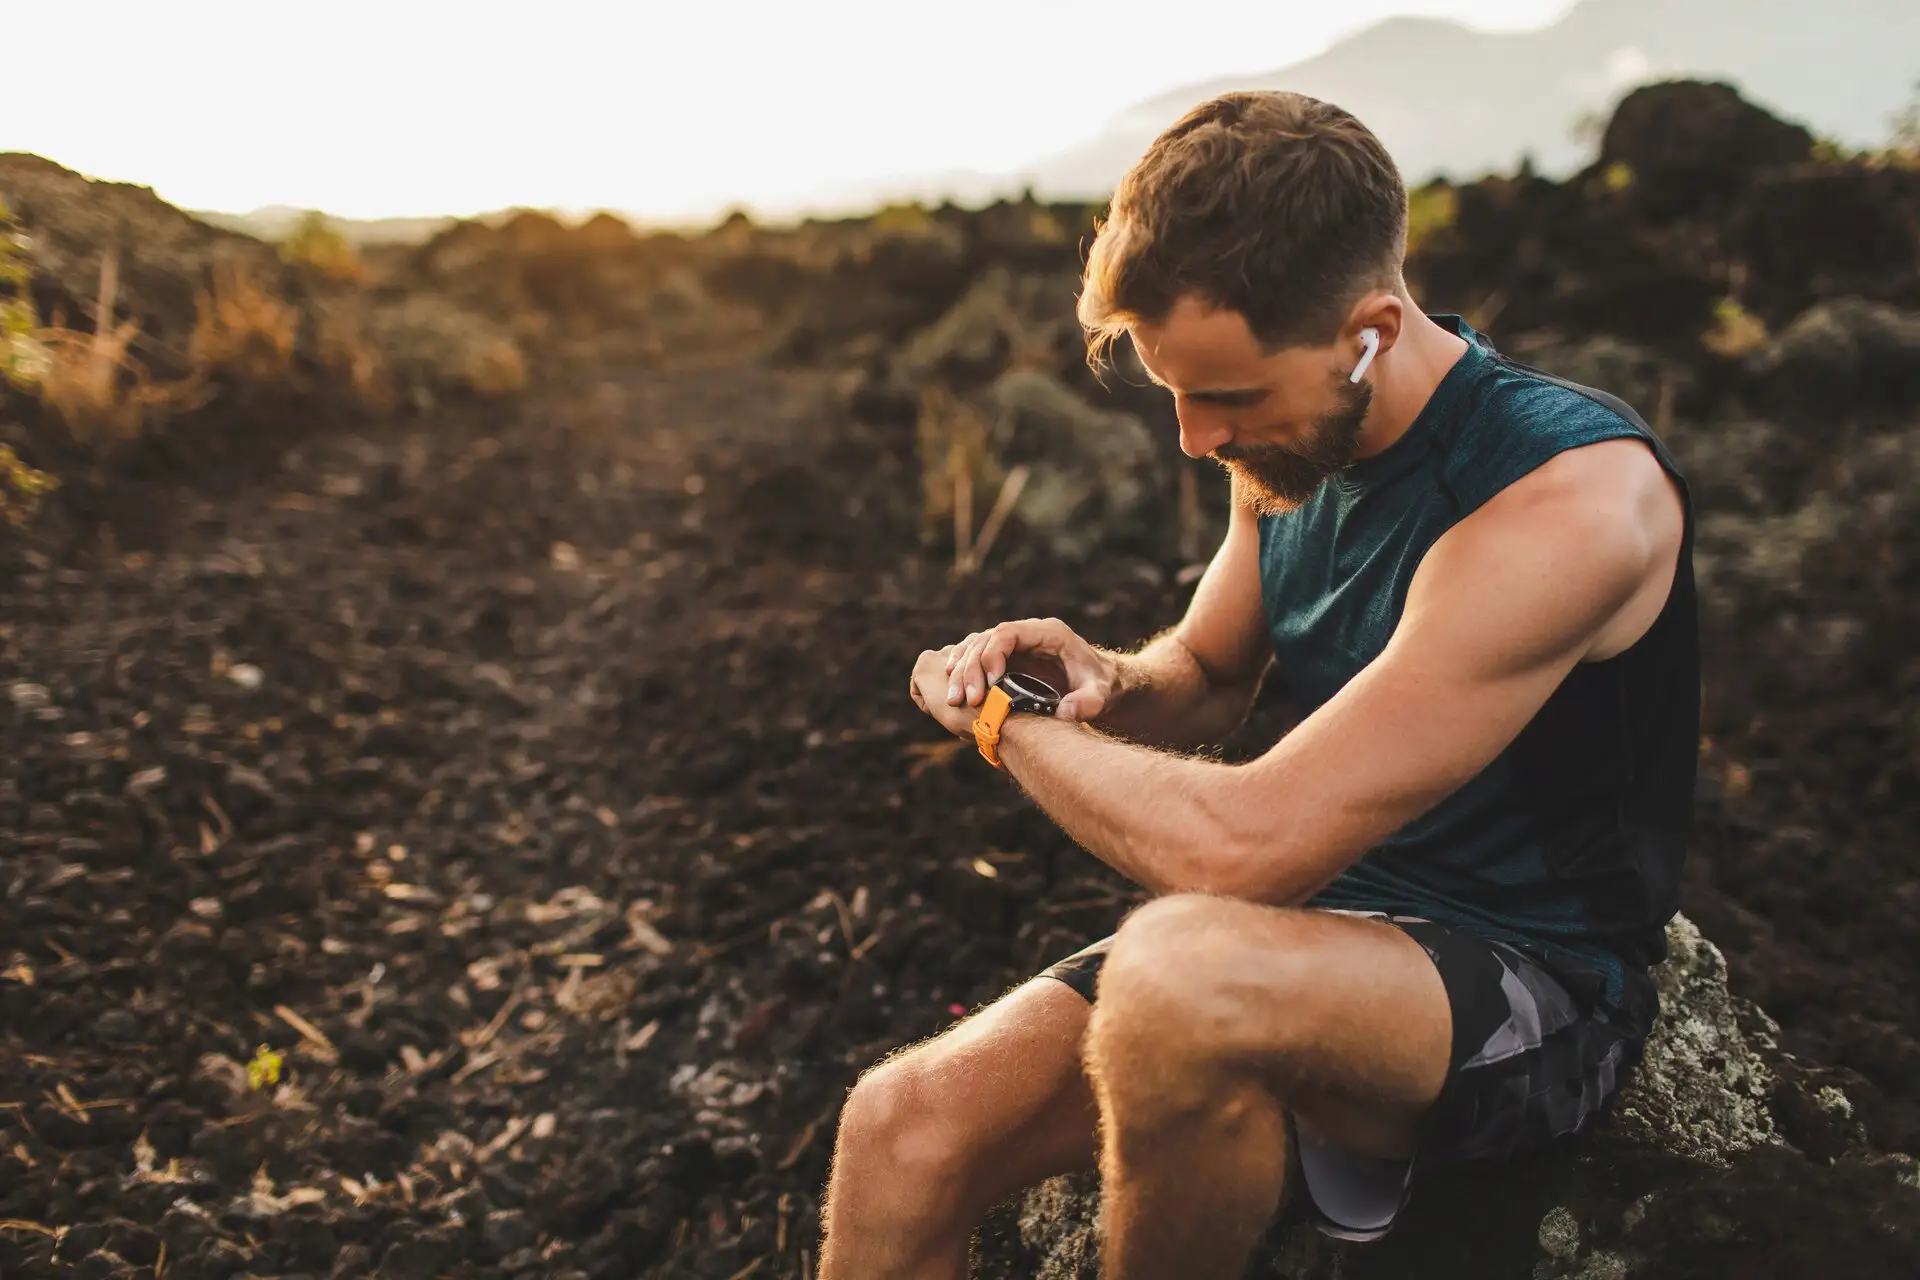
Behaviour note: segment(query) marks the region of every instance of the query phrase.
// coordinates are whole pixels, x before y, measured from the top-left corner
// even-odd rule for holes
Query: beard
[[[1342,404],[1317,419],[1305,442],[1297,445],[1260,444],[1223,446],[1209,455],[1241,481],[1243,501],[1259,516],[1279,515],[1295,510],[1311,498],[1325,481],[1354,463],[1364,422],[1372,401],[1372,385],[1343,383],[1340,392]]]

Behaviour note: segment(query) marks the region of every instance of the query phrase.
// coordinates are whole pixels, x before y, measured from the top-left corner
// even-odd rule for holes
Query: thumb
[[[1097,693],[1091,690],[1081,689],[1068,694],[1059,703],[1057,715],[1061,719],[1081,722],[1090,721],[1100,713],[1104,705],[1104,699]]]

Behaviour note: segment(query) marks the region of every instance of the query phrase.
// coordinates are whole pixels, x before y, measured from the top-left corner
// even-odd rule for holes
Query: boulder
[[[1799,316],[1779,337],[1748,357],[1747,366],[1769,408],[1799,419],[1817,418],[1829,423],[1862,407],[1904,412],[1920,404],[1920,315],[1878,303],[1849,298],[1813,306]]]
[[[996,379],[984,397],[989,410],[1001,422],[1002,460],[1008,466],[1027,464],[1031,473],[1014,511],[1022,524],[1055,557],[1080,560],[1099,548],[1147,531],[1147,517],[1160,486],[1155,479],[1157,457],[1152,438],[1143,423],[1133,415],[1091,405],[1055,376],[1038,369],[1016,368]]]
[[[939,319],[912,337],[892,360],[891,377],[896,386],[915,388],[935,379],[957,384],[986,381],[1018,358],[1052,367],[1063,347],[1084,351],[1071,307],[1078,279],[1070,274],[1016,274],[1003,265],[989,267]]]
[[[1470,1164],[1438,1172],[1422,1183],[1391,1234],[1377,1244],[1346,1244],[1322,1236],[1290,1204],[1263,1242],[1252,1276],[1270,1280],[1407,1276],[1603,1280],[1658,1274],[1797,1275],[1824,1246],[1818,1235],[1760,1265],[1693,1268],[1702,1257],[1737,1257],[1746,1223],[1768,1197],[1799,1197],[1785,1202],[1849,1204],[1848,1217],[1860,1219],[1859,1239],[1838,1221],[1817,1228],[1860,1248],[1864,1275],[1911,1244],[1913,1229],[1873,1232],[1863,1226],[1868,1217],[1903,1210],[1906,1222],[1920,1220],[1920,1192],[1909,1185],[1916,1167],[1910,1157],[1852,1157],[1829,1168],[1810,1161],[1778,1136],[1768,1101],[1782,1086],[1769,1061],[1792,1062],[1775,1047],[1776,1028],[1762,1012],[1728,992],[1722,954],[1682,916],[1668,928],[1669,957],[1655,972],[1664,1012],[1610,1114],[1585,1134],[1506,1164]],[[1050,1180],[1025,1194],[985,1233],[981,1275],[1071,1280],[1098,1276],[1098,1184],[1093,1174]],[[1826,1106],[1846,1106],[1838,1090],[1827,1088]]]
[[[1732,85],[1718,82],[1672,81],[1637,88],[1620,102],[1603,133],[1597,169],[1603,174],[1610,171],[1630,177],[1633,208],[1648,221],[1662,221],[1729,205],[1761,171],[1807,159],[1815,141],[1806,128],[1780,120],[1742,97]]]

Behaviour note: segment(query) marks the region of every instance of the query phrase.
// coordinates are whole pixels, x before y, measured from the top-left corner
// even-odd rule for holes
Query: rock
[[[1070,312],[1076,280],[1058,275],[1017,275],[998,264],[986,271],[948,311],[909,341],[892,362],[892,378],[900,387],[915,388],[934,378],[956,383],[987,380],[1006,367],[1012,355],[1049,360],[1065,338],[1079,344],[1079,329]]]
[[[1800,418],[1817,417],[1829,421],[1866,406],[1900,412],[1920,404],[1920,315],[1856,298],[1815,305],[1799,316],[1778,338],[1749,357],[1746,368],[1757,383],[1768,407]]]
[[[1379,1245],[1353,1245],[1330,1241],[1290,1211],[1268,1236],[1262,1280],[1305,1280],[1309,1277],[1406,1274],[1407,1259],[1419,1258],[1421,1275],[1499,1275],[1531,1273],[1542,1280],[1620,1280],[1630,1273],[1631,1255],[1599,1248],[1581,1257],[1591,1202],[1617,1193],[1615,1186],[1651,1176],[1623,1171],[1652,1168],[1687,1185],[1700,1181],[1698,1171],[1724,1167],[1755,1149],[1783,1150],[1765,1103],[1774,1082],[1762,1054],[1774,1052],[1772,1022],[1727,991],[1725,960],[1685,917],[1676,916],[1668,928],[1669,958],[1655,970],[1663,1011],[1637,1067],[1625,1083],[1611,1117],[1571,1145],[1511,1163],[1462,1166],[1418,1187],[1401,1224]],[[1014,1209],[1021,1259],[1006,1273],[1067,1280],[1098,1276],[1098,1183],[1092,1174],[1049,1180],[1025,1194]],[[1640,1193],[1614,1217],[1632,1231],[1646,1215],[1654,1196]],[[1743,1019],[1754,1028],[1751,1044],[1742,1031]],[[1006,1260],[989,1256],[985,1274]]]
[[[1032,471],[1015,510],[1022,523],[1055,556],[1073,560],[1139,529],[1154,494],[1155,449],[1144,424],[1131,414],[1091,406],[1053,375],[1034,369],[1015,369],[1001,376],[988,391],[987,404],[1010,424],[1003,455],[1007,466],[1027,464]]]
[[[1669,958],[1654,970],[1663,1011],[1638,1065],[1623,1088],[1612,1121],[1621,1136],[1684,1157],[1724,1164],[1729,1157],[1758,1145],[1779,1141],[1765,1103],[1774,1085],[1772,1075],[1743,1032],[1738,1014],[1743,1003],[1728,993],[1725,959],[1685,916],[1677,916],[1667,927]],[[1765,1050],[1773,1050],[1778,1029],[1764,1014],[1745,1006]]]
[[[1621,164],[1631,180],[1631,203],[1650,222],[1697,213],[1712,205],[1725,205],[1736,198],[1760,170],[1802,161],[1812,153],[1813,137],[1804,127],[1782,121],[1744,99],[1732,85],[1718,82],[1674,81],[1644,86],[1628,94],[1618,105],[1603,135],[1597,168],[1604,173]]]
[[[1742,300],[1772,323],[1781,324],[1817,301],[1850,295],[1910,307],[1920,305],[1920,171],[1858,162],[1843,164],[1808,162],[1760,174],[1724,233],[1728,255],[1743,266]]]

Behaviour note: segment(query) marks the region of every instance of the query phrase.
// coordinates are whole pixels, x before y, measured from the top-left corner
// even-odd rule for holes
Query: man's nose
[[[1232,432],[1219,412],[1209,407],[1176,400],[1176,414],[1180,428],[1180,447],[1185,455],[1195,459],[1206,457],[1232,439]]]

